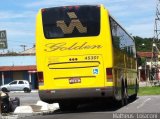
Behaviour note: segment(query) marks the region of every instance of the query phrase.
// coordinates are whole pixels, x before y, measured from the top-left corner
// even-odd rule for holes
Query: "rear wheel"
[[[61,111],[73,111],[77,109],[78,104],[75,102],[68,101],[70,102],[66,101],[63,101],[65,102],[60,102],[59,104]]]
[[[3,93],[4,92],[8,92],[8,89],[6,88],[2,88]]]
[[[124,106],[128,104],[128,97],[127,84],[123,82],[125,81],[122,81],[121,92],[121,104],[119,105]]]
[[[138,89],[139,87],[137,79],[136,80],[135,93],[136,94],[134,94],[130,97],[132,100],[136,100],[137,98]]]
[[[137,98],[137,94],[135,94],[131,96],[131,100],[136,100]]]
[[[28,88],[24,88],[23,91],[26,93],[28,93],[32,91]]]

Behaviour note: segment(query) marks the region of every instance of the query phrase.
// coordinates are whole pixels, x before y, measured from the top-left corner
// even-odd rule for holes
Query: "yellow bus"
[[[112,98],[121,102],[122,105],[126,104],[129,97],[132,96],[136,98],[138,89],[137,68],[136,56],[136,52],[134,40],[111,16],[108,11],[103,5],[82,5],[78,6],[64,6],[60,7],[46,8],[39,10],[36,20],[36,52],[37,70],[39,85],[39,95],[41,100],[49,103],[58,102],[61,109],[71,109],[77,107],[78,104],[84,101],[87,101],[95,99],[107,99]]]

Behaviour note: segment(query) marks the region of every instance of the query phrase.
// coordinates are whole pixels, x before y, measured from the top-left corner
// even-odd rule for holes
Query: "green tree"
[[[137,52],[151,52],[152,50],[153,38],[142,38],[138,36],[134,36],[134,38],[136,46]]]

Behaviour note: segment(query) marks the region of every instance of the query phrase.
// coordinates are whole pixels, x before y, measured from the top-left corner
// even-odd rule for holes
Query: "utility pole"
[[[154,34],[152,48],[152,54],[151,69],[151,80],[152,80],[156,81],[158,78],[159,69],[160,67],[158,63],[159,61],[160,51],[159,53],[158,45],[160,45],[160,0],[157,0],[156,9],[156,14],[154,28]]]
[[[24,49],[28,46],[24,45],[20,45],[23,49],[24,52],[26,50]]]

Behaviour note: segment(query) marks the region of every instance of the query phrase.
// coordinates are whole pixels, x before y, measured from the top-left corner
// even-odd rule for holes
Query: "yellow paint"
[[[115,82],[120,78],[122,70],[117,68],[125,69],[126,64],[123,64],[124,60],[124,54],[119,51],[116,51],[112,46],[112,41],[110,28],[109,15],[108,11],[107,11],[102,4],[100,7],[100,34],[97,36],[91,37],[93,36],[87,37],[62,38],[51,40],[53,39],[45,39],[43,31],[42,18],[41,10],[38,12],[36,20],[36,53],[37,67],[37,71],[42,71],[44,76],[44,86],[39,86],[39,90],[43,90],[66,89],[87,88],[98,87],[102,87],[115,86]],[[107,82],[106,68],[113,68],[113,72],[114,82]],[[81,83],[69,84],[69,79],[74,78],[80,78]],[[72,25],[73,25],[71,29],[71,25],[68,32],[66,31],[63,32],[69,33],[73,31],[73,27],[77,26],[77,28],[81,32],[85,31],[84,26],[82,30],[76,24]],[[70,12],[69,17],[75,17],[76,15]],[[65,27],[64,23],[59,23],[59,27]],[[115,65],[119,62],[119,65]],[[136,64],[133,61],[132,64]]]

